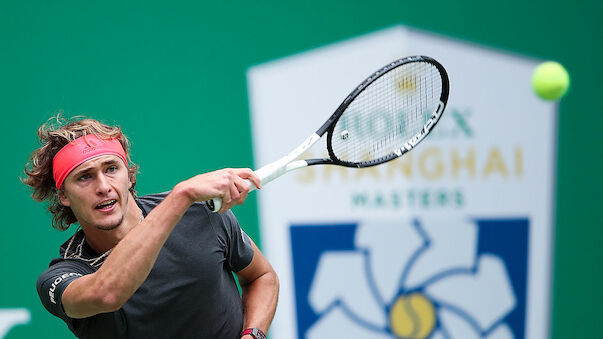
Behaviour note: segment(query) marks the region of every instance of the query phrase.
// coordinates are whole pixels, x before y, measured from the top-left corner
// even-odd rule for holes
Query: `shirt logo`
[[[50,298],[50,301],[55,304],[56,304],[55,295],[55,291],[57,286],[67,278],[72,277],[81,277],[82,275],[83,274],[75,273],[66,273],[62,275],[57,277],[52,283],[48,293]]]

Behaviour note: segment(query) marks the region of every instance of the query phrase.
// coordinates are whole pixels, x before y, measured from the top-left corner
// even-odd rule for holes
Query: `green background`
[[[211,2],[185,1],[125,1],[121,2],[61,1],[1,1],[0,6],[0,105],[4,129],[0,135],[3,148],[3,164],[0,168],[2,225],[0,308],[25,307],[31,311],[32,322],[9,331],[8,338],[71,337],[64,324],[43,310],[35,290],[35,280],[69,234],[53,230],[44,207],[32,201],[19,179],[30,152],[38,146],[35,129],[59,109],[67,116],[86,114],[109,123],[120,124],[133,141],[132,159],[141,165],[137,189],[142,194],[168,190],[177,182],[201,172],[224,167],[253,167],[245,73],[249,66],[398,24],[402,24],[534,57],[562,62],[573,76],[570,92],[560,104],[553,295],[552,338],[601,337],[602,265],[603,212],[601,194],[603,188],[602,111],[601,89],[603,48],[600,18],[603,8],[599,1],[519,1],[493,2],[472,0],[411,2],[398,0],[292,2],[268,0]],[[234,209],[245,229],[259,242],[255,194],[245,204]]]

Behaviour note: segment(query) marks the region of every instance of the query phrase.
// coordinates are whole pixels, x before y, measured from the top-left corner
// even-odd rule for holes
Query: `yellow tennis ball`
[[[568,73],[562,65],[556,62],[548,61],[537,66],[532,75],[532,86],[536,94],[541,98],[545,100],[555,100],[559,99],[566,94],[570,84],[570,78]]]

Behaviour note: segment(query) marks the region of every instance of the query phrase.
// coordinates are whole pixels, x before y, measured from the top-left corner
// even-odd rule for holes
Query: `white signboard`
[[[250,68],[248,75],[255,158],[258,168],[283,156],[317,129],[357,84],[387,62],[410,55],[429,55],[444,65],[450,76],[450,101],[441,121],[430,136],[416,149],[400,159],[380,166],[360,170],[328,166],[315,166],[287,174],[266,186],[258,193],[263,250],[281,278],[281,290],[278,309],[271,331],[272,338],[548,338],[555,157],[556,105],[539,100],[530,89],[530,75],[538,61],[399,26]],[[304,155],[315,158],[327,156],[323,142]]]

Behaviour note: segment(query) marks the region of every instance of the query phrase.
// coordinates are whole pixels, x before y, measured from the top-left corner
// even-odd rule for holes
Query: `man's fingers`
[[[250,180],[255,186],[256,188],[260,189],[261,187],[261,181],[260,179],[254,171],[248,168],[241,168],[243,169],[238,169],[238,171],[237,175],[242,178]]]
[[[236,178],[234,182],[234,183],[229,186],[231,200],[235,200],[235,201],[239,199],[241,195],[236,183]]]
[[[251,184],[245,179],[240,178],[242,177],[237,177],[234,182],[235,185],[240,195],[240,196],[237,202],[234,203],[238,204],[242,204],[246,199],[251,188]]]
[[[221,214],[231,208],[230,203],[230,199],[226,197],[228,196],[225,193],[221,199],[221,206],[219,210],[217,212]]]
[[[248,192],[251,188],[251,184],[246,180],[248,179],[243,178],[240,176],[236,176],[234,180],[233,179],[234,184],[237,188],[239,192]]]
[[[222,206],[218,212],[221,213],[225,212],[236,204],[242,204],[246,199],[251,188],[251,183],[258,189],[261,184],[260,179],[255,172],[248,168],[244,168],[234,169],[228,168],[198,176],[198,185],[199,191],[198,196],[206,196],[205,200],[212,197],[220,197],[222,200]],[[202,187],[209,188],[203,182],[210,182],[209,187],[213,187],[211,190],[201,189]]]

